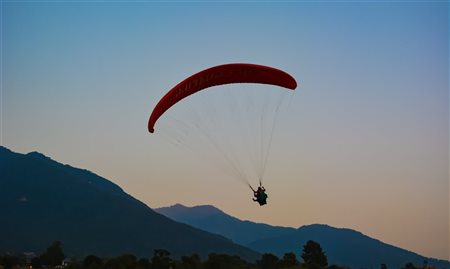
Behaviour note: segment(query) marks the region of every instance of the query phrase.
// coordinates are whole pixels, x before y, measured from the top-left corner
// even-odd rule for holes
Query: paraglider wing
[[[154,126],[159,117],[175,104],[188,96],[204,89],[214,86],[235,83],[255,83],[275,85],[289,89],[294,90],[297,86],[295,79],[284,71],[270,67],[252,64],[235,63],[216,66],[202,71],[191,76],[181,82],[171,89],[156,105],[150,117],[148,124],[148,129],[150,133],[154,133]]]

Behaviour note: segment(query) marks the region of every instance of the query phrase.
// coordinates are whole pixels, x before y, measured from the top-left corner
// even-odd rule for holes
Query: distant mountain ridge
[[[261,223],[256,224],[256,223],[249,221],[244,221],[229,215],[218,209],[212,206],[208,205],[189,207],[184,206],[180,204],[176,204],[172,206],[154,209],[157,212],[177,221],[188,224],[203,230],[213,233],[222,235],[232,240],[237,243],[244,245],[249,244],[256,240],[260,240],[275,236],[280,236],[288,234],[296,230],[293,228],[273,226]]]
[[[174,257],[196,253],[205,257],[210,252],[226,253],[239,256],[252,262],[260,257],[257,252],[233,243],[225,237],[212,234],[172,220],[155,212],[146,205],[126,193],[117,185],[91,172],[58,163],[40,153],[34,152],[26,154],[15,153],[4,147],[0,147],[0,210],[2,218],[0,225],[0,253],[33,251],[38,253],[45,250],[54,240],[60,240],[66,255],[80,257],[90,254],[105,256],[113,256],[128,253],[143,257],[151,256],[154,248],[168,249]]]
[[[327,255],[329,264],[346,265],[352,268],[379,268],[382,263],[386,264],[389,268],[400,268],[408,262],[412,262],[417,266],[421,266],[425,260],[438,268],[450,268],[450,262],[431,258],[427,258],[412,252],[382,242],[350,229],[333,227],[321,224],[306,225],[298,228],[279,227],[239,220],[210,205],[189,207],[178,204],[172,206],[154,209],[156,211],[173,219],[213,233],[222,235],[262,253],[272,253],[281,257],[284,253],[293,252],[299,257],[303,245],[310,239],[320,243]],[[241,234],[248,235],[245,237]]]

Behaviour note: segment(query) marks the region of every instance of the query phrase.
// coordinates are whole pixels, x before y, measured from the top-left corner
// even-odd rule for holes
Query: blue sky
[[[352,228],[392,244],[434,257],[449,258],[449,143],[449,78],[449,10],[447,1],[383,2],[290,2],[278,3],[150,2],[2,1],[2,107],[1,144],[19,152],[39,151],[59,161],[91,170],[109,179],[153,208],[180,202],[188,205],[212,204],[239,218],[288,226],[319,223]],[[295,93],[287,97],[289,104],[277,123],[265,184],[269,193],[269,205],[262,210],[249,201],[251,193],[236,181],[230,180],[218,170],[202,167],[202,161],[194,160],[191,151],[175,147],[165,141],[163,132],[154,136],[148,134],[146,127],[152,108],[164,93],[187,76],[211,66],[232,62],[247,62],[272,66],[286,71],[297,79],[299,86]],[[192,106],[200,107],[211,97],[191,97]],[[222,190],[237,194],[230,201]],[[222,134],[215,131],[214,135],[219,142]],[[191,115],[178,115],[188,122]],[[212,148],[204,147],[200,150],[207,153]]]

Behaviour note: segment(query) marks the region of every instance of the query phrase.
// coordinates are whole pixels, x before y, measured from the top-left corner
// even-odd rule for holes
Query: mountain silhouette
[[[147,257],[153,254],[153,249],[166,249],[175,257],[197,253],[204,257],[211,252],[232,254],[253,261],[261,257],[258,253],[245,247],[237,245],[225,237],[203,231],[185,224],[179,223],[155,212],[146,205],[126,193],[117,185],[91,172],[58,163],[40,153],[34,152],[26,154],[15,153],[4,147],[0,147],[0,211],[2,221],[0,223],[0,253],[8,252],[19,253],[27,251],[42,252],[55,240],[60,240],[67,256],[82,257],[89,254],[104,256],[113,256],[129,253],[142,257]]]
[[[155,211],[165,215],[177,221],[188,224],[206,231],[222,235],[253,249],[261,253],[272,253],[281,257],[288,252],[294,252],[300,260],[301,247],[309,240],[313,240],[319,243],[325,251],[328,258],[329,264],[345,265],[354,268],[379,268],[382,263],[386,264],[388,268],[400,268],[409,262],[421,267],[424,261],[439,268],[450,268],[450,262],[442,260],[427,258],[407,250],[393,246],[367,236],[354,230],[342,228],[336,228],[321,224],[315,224],[302,226],[297,229],[284,227],[279,227],[237,219],[210,205],[188,207],[177,204],[172,206],[155,209]]]
[[[179,222],[185,223],[203,230],[213,233],[222,235],[230,239],[239,244],[246,245],[258,240],[265,239],[288,234],[295,231],[295,229],[286,227],[273,226],[261,223],[256,223],[249,221],[244,221],[229,215],[218,209],[212,206],[208,205],[189,207],[184,206],[180,204],[176,204],[172,206],[153,209],[157,212]]]

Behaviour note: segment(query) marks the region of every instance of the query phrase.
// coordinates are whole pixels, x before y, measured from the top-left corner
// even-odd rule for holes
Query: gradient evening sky
[[[58,161],[90,170],[113,181],[129,193],[153,207],[167,206],[176,203],[188,205],[211,204],[238,218],[278,225],[298,227],[305,224],[320,223],[355,229],[385,242],[429,256],[449,259],[449,5],[448,1],[376,2],[333,1],[227,3],[221,2],[174,2],[2,1],[2,67],[1,144],[17,152],[39,151]],[[289,98],[289,108],[277,124],[265,180],[269,195],[268,205],[261,208],[251,201],[249,189],[197,160],[190,151],[172,146],[162,139],[163,133],[151,135],[146,130],[148,117],[154,105],[165,92],[188,75],[211,66],[232,62],[247,62],[272,66],[287,71],[297,79],[299,87]]]

